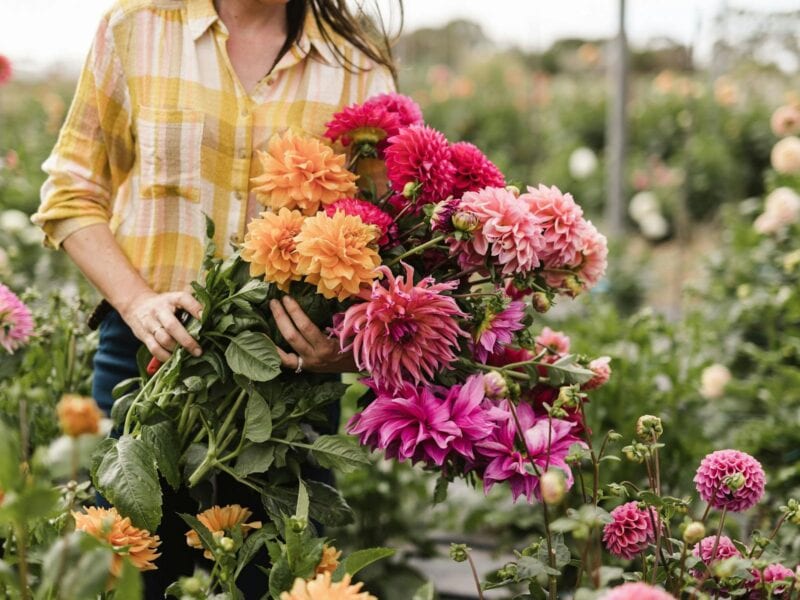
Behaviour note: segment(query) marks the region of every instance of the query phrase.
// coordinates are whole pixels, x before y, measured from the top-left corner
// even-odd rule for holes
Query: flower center
[[[418,329],[418,324],[412,318],[400,318],[392,321],[388,326],[390,335],[394,342],[403,342],[415,336]]]

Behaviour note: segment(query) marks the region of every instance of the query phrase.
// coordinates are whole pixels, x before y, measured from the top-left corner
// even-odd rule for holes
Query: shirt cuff
[[[85,216],[49,221],[41,225],[45,235],[45,245],[56,249],[59,249],[65,239],[74,233],[89,226],[102,223],[108,224],[109,221],[101,216],[94,215],[92,216]]]

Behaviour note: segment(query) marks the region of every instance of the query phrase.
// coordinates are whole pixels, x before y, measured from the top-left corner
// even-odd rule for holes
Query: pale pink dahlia
[[[544,327],[541,332],[535,339],[536,348],[537,354],[547,349],[547,354],[541,359],[545,362],[555,362],[570,352],[570,337],[560,331],[555,331],[548,327]]]
[[[779,563],[775,563],[767,566],[763,571],[763,578],[762,572],[755,568],[751,572],[754,579],[747,584],[752,590],[749,596],[751,600],[759,600],[765,597],[768,588],[764,587],[777,582],[786,582],[787,586],[774,586],[769,597],[774,598],[781,598],[788,597],[786,593],[796,576],[794,571]]]
[[[581,389],[587,391],[599,388],[609,380],[612,371],[609,363],[611,359],[607,355],[593,360],[589,363],[588,367],[595,375],[587,382],[581,385]]]
[[[459,210],[476,215],[480,226],[473,233],[471,239],[464,241],[450,240],[451,253],[459,256],[459,261],[465,264],[479,264],[486,258],[490,257],[501,267],[504,275],[526,274],[540,266],[540,254],[543,248],[542,223],[510,190],[495,187],[464,193]]]
[[[702,460],[694,478],[697,490],[701,498],[715,508],[720,509],[725,508],[733,513],[747,510],[759,502],[763,495],[765,486],[765,475],[760,463],[750,455],[737,450],[721,450],[709,454]]]
[[[331,120],[326,125],[325,136],[335,142],[339,140],[345,147],[354,142],[358,144],[366,143],[376,147],[389,137],[396,134],[399,130],[400,122],[397,115],[376,104],[353,104],[334,114]]]
[[[32,315],[27,306],[6,286],[0,283],[0,345],[10,354],[28,342],[32,334],[34,325]]]
[[[378,268],[386,279],[373,283],[371,292],[361,293],[366,302],[360,302],[348,308],[336,329],[343,351],[353,351],[356,364],[360,370],[368,371],[379,386],[391,390],[400,389],[407,380],[418,384],[431,380],[438,370],[450,368],[459,348],[459,338],[468,334],[460,328],[457,319],[465,317],[452,297],[443,294],[456,286],[458,282],[438,283],[431,277],[423,278],[418,284],[414,285],[414,269],[405,264],[405,275],[395,277],[387,267]]]
[[[502,187],[506,185],[504,176],[500,171],[485,155],[480,149],[468,142],[459,142],[451,145],[452,155],[451,160],[455,168],[455,175],[452,195],[457,198],[469,191],[477,191],[485,187]]]
[[[518,429],[508,401],[503,401],[489,411],[496,424],[491,436],[476,445],[476,451],[487,462],[481,473],[486,493],[495,483],[506,482],[510,485],[514,502],[523,494],[531,503],[533,497],[540,498],[539,487],[539,477],[529,471],[532,459],[540,474],[553,467],[563,470],[568,490],[574,481],[571,469],[565,460],[571,446],[576,443],[584,444],[572,431],[574,424],[566,421],[536,416],[531,406],[523,402],[516,406],[517,415],[528,455],[525,455],[517,449]]]
[[[405,128],[414,125],[423,124],[423,117],[421,109],[417,103],[411,98],[405,95],[394,93],[385,93],[371,97],[366,101],[365,106],[376,106],[385,110],[389,113],[397,116],[399,128]]]
[[[348,215],[352,215],[360,217],[363,222],[369,225],[373,225],[379,228],[381,232],[381,236],[377,243],[382,247],[388,244],[396,237],[397,231],[397,227],[392,217],[388,214],[370,202],[364,200],[352,198],[345,198],[325,207],[326,212],[329,216],[333,216],[337,210],[341,211]]]
[[[499,352],[503,346],[512,342],[514,332],[524,329],[525,305],[523,301],[511,301],[505,309],[497,313],[493,313],[491,309],[487,307],[485,316],[477,328],[474,335],[473,352],[475,357],[479,362],[486,363],[489,355]]]
[[[594,287],[605,273],[607,266],[608,249],[607,240],[590,221],[582,221],[578,231],[578,246],[572,258],[565,258],[565,263],[552,272],[546,269],[551,265],[545,265],[544,276],[548,284],[556,288],[560,288],[573,297],[582,291],[587,291]]]
[[[717,543],[717,535],[712,535],[704,538],[693,548],[692,552],[694,556],[699,557],[702,562],[710,569],[716,563],[729,558],[742,556],[729,537],[721,535]],[[693,576],[700,576],[701,571],[697,570],[693,570]]]
[[[540,184],[538,188],[528,187],[528,192],[519,196],[520,200],[528,203],[531,211],[539,217],[543,226],[544,246],[542,251],[541,258],[547,268],[559,268],[569,265],[583,245],[584,237],[580,234],[584,225],[583,212],[569,193],[564,194],[555,186],[549,187]]]
[[[610,590],[599,599],[602,600],[674,600],[673,596],[660,588],[651,586],[645,583],[637,582],[632,583],[626,583]]]
[[[403,195],[408,183],[418,187],[411,195],[417,205],[437,202],[448,197],[452,188],[455,169],[451,161],[451,152],[448,141],[442,133],[425,125],[415,125],[402,130],[389,139],[385,154],[387,177],[395,193],[395,197],[402,205],[407,203]]]
[[[606,548],[614,555],[621,558],[630,560],[647,548],[648,544],[654,540],[655,536],[654,528],[655,514],[649,514],[647,509],[639,509],[638,502],[632,501],[616,507],[611,513],[613,521],[605,525],[602,538]]]

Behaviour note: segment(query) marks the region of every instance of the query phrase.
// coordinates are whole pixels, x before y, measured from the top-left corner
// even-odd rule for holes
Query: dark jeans
[[[182,575],[191,575],[196,564],[209,571],[213,565],[203,557],[201,551],[192,549],[186,545],[185,534],[188,528],[177,513],[196,514],[201,507],[185,488],[176,492],[162,482],[163,502],[163,518],[157,533],[161,539],[160,556],[156,563],[158,570],[144,573],[146,600],[164,599],[164,590]],[[133,334],[116,311],[112,311],[100,325],[100,341],[94,360],[93,395],[102,410],[109,414],[113,404],[112,389],[121,381],[138,375],[135,357],[141,343]],[[239,504],[253,511],[253,519],[265,522],[269,520],[258,493],[227,476],[217,475],[214,487],[214,503],[220,505]],[[247,599],[260,599],[268,590],[268,579],[255,565],[267,566],[268,560],[265,550],[242,573],[236,583]],[[332,484],[332,473],[319,469],[305,471],[305,477]],[[339,420],[339,403],[334,403],[329,412],[331,429],[335,431]]]

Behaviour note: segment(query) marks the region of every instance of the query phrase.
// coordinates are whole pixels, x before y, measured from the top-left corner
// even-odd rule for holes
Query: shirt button
[[[235,197],[237,200],[242,201],[244,197],[244,196],[243,192],[239,191],[238,191],[236,192],[235,193]]]
[[[238,157],[241,159],[245,159],[248,157],[248,153],[247,150],[243,149],[240,149],[238,153]]]
[[[275,82],[275,77],[273,76],[269,76],[266,80],[267,85],[273,85]]]

